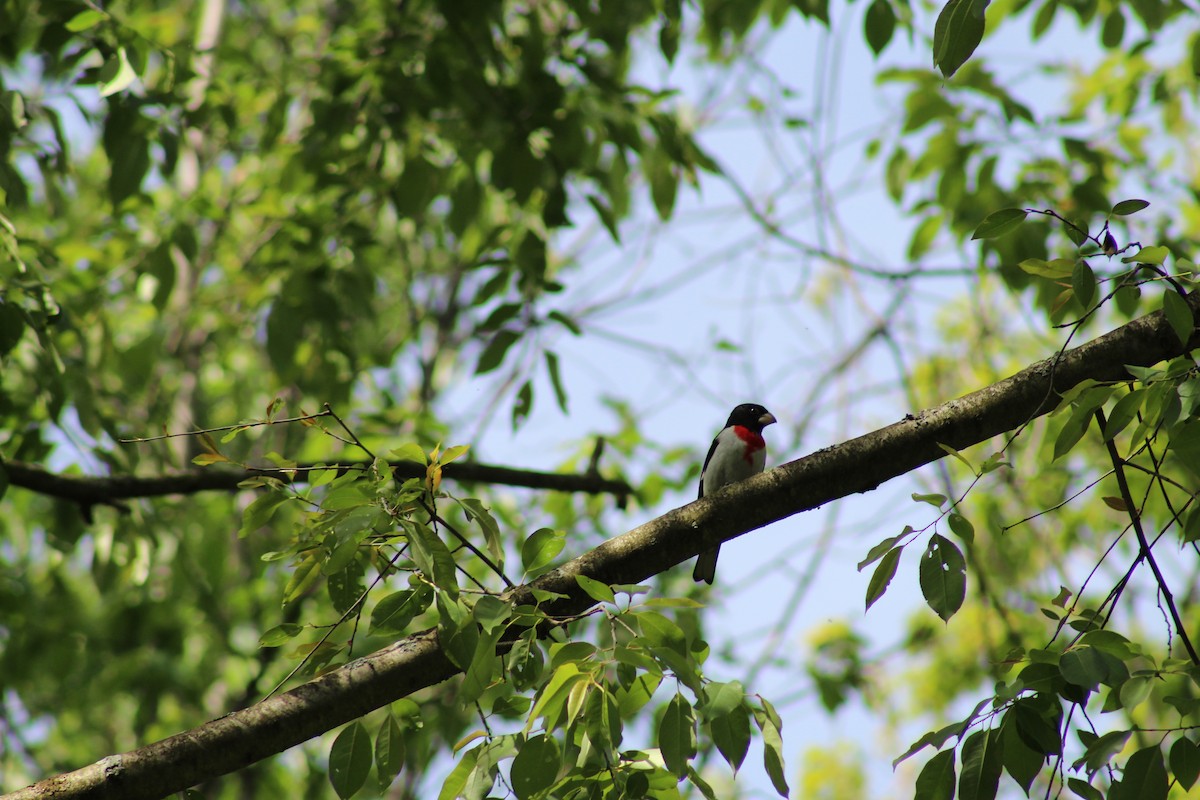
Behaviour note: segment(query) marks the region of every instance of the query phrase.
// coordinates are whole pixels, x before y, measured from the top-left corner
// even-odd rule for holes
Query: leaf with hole
[[[935,533],[931,538],[926,550],[921,559],[919,570],[919,580],[922,592],[928,604],[943,621],[948,621],[961,607],[965,597],[966,580],[965,560],[960,550],[951,541]]]

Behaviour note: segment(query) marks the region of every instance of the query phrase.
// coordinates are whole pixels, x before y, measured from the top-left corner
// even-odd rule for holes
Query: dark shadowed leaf
[[[949,0],[940,13],[935,24],[933,48],[934,64],[947,78],[953,75],[968,59],[981,41],[985,26],[985,11],[989,0]]]
[[[372,746],[370,736],[361,722],[355,721],[342,730],[332,744],[329,757],[329,780],[340,798],[348,798],[358,792],[366,782],[372,763]]]
[[[955,792],[955,751],[951,749],[936,753],[923,767],[917,778],[915,786],[915,800],[952,800]]]

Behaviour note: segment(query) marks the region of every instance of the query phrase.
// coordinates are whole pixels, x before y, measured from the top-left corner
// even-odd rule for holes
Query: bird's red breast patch
[[[738,438],[746,444],[743,457],[747,462],[751,462],[753,454],[757,451],[765,448],[765,441],[762,435],[754,432],[748,428],[739,425],[732,427]]]

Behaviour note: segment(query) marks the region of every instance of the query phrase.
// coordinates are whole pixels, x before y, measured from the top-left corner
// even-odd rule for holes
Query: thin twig
[[[515,586],[507,577],[500,567],[470,541],[451,524],[439,515],[434,507],[423,498],[420,502],[430,517],[431,521],[442,525],[448,530],[469,550],[481,560],[504,581],[506,587],[511,589]]]
[[[1139,543],[1140,551],[1139,558],[1143,558],[1149,564],[1172,619],[1193,664],[1200,665],[1200,656],[1194,648],[1174,601],[1173,596],[1157,563],[1143,529],[1140,515],[1136,509],[1123,467],[1124,463],[1117,451],[1114,438],[1110,438],[1105,444],[1109,453],[1123,501],[1130,516],[1131,522]],[[1106,427],[1106,419],[1102,409],[1096,409],[1095,418],[1102,434]]]
[[[330,403],[326,402],[324,405],[325,413],[332,416],[339,425],[351,438],[352,442],[372,459],[372,461],[376,460],[375,454],[366,446],[361,442],[357,436],[333,410]]]
[[[326,411],[314,414],[282,419],[272,419],[242,422],[237,424],[173,433],[168,433],[156,436],[146,437],[121,438],[116,441],[122,444],[146,443],[181,437],[189,437],[235,430],[243,430],[256,427],[311,421],[323,417],[333,415],[326,403]]]

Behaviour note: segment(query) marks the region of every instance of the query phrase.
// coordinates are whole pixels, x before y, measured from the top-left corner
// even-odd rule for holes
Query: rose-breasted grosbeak
[[[724,428],[714,439],[706,457],[700,478],[699,498],[712,493],[722,486],[740,481],[762,472],[765,465],[765,441],[761,433],[766,426],[776,422],[776,418],[762,406],[757,404],[740,404],[733,409]],[[703,552],[699,555],[693,573],[694,581],[714,582],[719,546]]]

